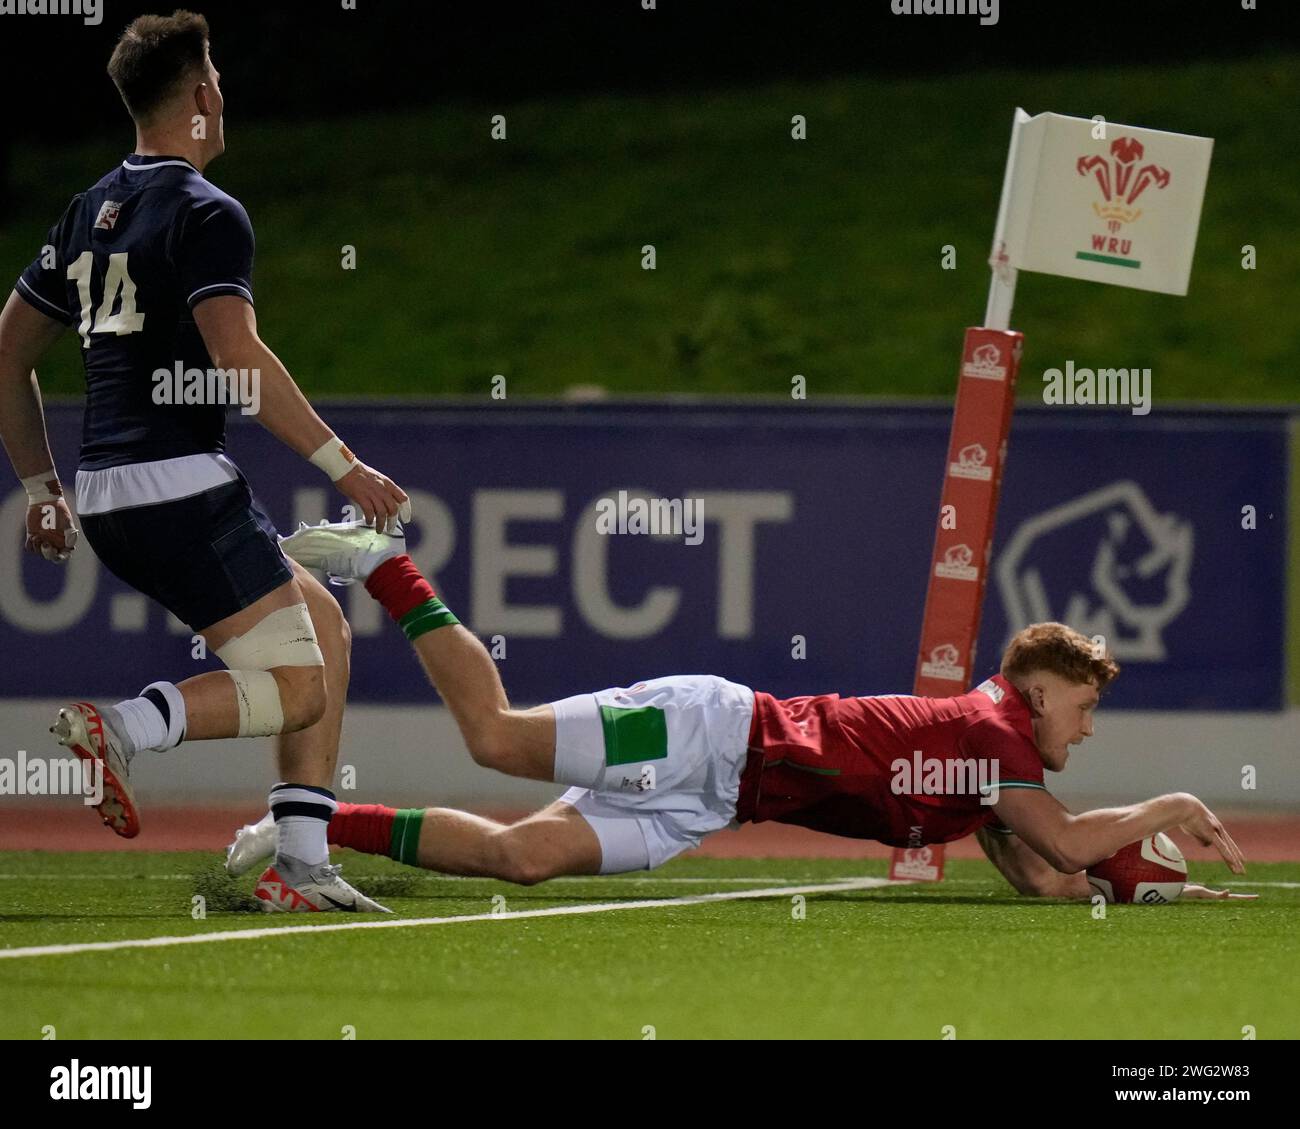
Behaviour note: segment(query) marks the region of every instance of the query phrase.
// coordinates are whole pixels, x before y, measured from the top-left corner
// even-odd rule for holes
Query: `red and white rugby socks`
[[[330,821],[339,806],[332,792],[325,788],[289,783],[278,783],[271,789],[269,805],[277,827],[278,843],[275,866],[290,885],[304,873],[328,861],[329,854],[327,836]]]
[[[136,753],[145,749],[161,751],[175,747],[184,740],[186,725],[186,710],[183,696],[177,687],[169,682],[155,682],[144,688],[139,696],[104,708],[100,712],[106,724],[118,741],[129,764]]]
[[[421,635],[441,627],[453,625],[461,622],[446,607],[420,572],[407,553],[390,559],[377,567],[365,581],[366,590],[379,602],[412,642]]]
[[[345,847],[365,853],[388,856],[407,865],[418,866],[418,850],[421,828],[426,809],[396,809],[377,804],[363,805],[339,803],[334,817],[329,826],[329,843],[334,846]]]

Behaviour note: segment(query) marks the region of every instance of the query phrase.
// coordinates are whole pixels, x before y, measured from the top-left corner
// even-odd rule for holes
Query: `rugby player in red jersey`
[[[1034,624],[1012,639],[998,673],[971,692],[950,698],[809,696],[782,700],[714,676],[672,676],[576,696],[530,709],[511,709],[493,659],[442,603],[405,553],[404,538],[346,522],[303,529],[281,543],[289,557],[345,580],[359,578],[405,632],[439,694],[451,710],[475,762],[510,775],[570,785],[559,801],[510,825],[446,808],[404,809],[342,803],[330,826],[330,843],[391,857],[430,870],[531,884],[562,875],[606,874],[653,868],[733,823],[772,820],[897,846],[945,843],[976,833],[988,856],[1019,892],[1031,895],[1088,898],[1084,869],[1143,837],[1177,828],[1219,851],[1234,873],[1244,873],[1244,857],[1219,820],[1194,796],[1179,792],[1123,807],[1072,814],[1046,790],[1043,772],[1064,770],[1071,748],[1093,734],[1092,711],[1120,668],[1110,658],[1096,658],[1091,640],[1059,623]],[[228,852],[227,868],[241,874],[268,854],[273,827],[266,821],[242,828]],[[1189,885],[1184,896],[1223,897],[1227,894]]]

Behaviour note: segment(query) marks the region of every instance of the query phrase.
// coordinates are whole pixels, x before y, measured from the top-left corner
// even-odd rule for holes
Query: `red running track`
[[[92,810],[49,803],[17,805],[0,807],[0,851],[124,851],[221,850],[230,841],[237,826],[260,817],[266,809],[255,806],[146,808],[142,813],[142,833],[133,840],[123,840],[101,825]],[[870,841],[844,839],[775,823],[764,823],[711,834],[695,854],[701,857],[732,858],[799,858],[878,859],[889,857],[889,848]],[[1300,813],[1267,814],[1220,812],[1220,816],[1250,863],[1300,861]],[[1173,836],[1190,861],[1213,861],[1218,853],[1193,842],[1185,835],[1176,832]],[[947,846],[947,858],[963,859],[983,857],[974,837]],[[499,819],[518,818],[523,812],[484,812]]]

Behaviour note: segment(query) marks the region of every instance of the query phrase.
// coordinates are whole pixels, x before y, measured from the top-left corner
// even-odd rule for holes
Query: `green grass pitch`
[[[1297,973],[1293,931],[1300,900],[1300,864],[1254,864],[1241,891],[1262,894],[1256,903],[1187,902],[1165,907],[1110,907],[1098,921],[1087,904],[1019,898],[984,862],[949,862],[947,882],[809,894],[801,921],[791,896],[391,929],[363,929],[252,940],[0,959],[0,1038],[37,1039],[51,1025],[59,1038],[345,1038],[403,1038],[552,1037],[647,1038],[800,1037],[940,1039],[949,1025],[957,1038],[1238,1039],[1249,1025],[1262,1040],[1300,1037],[1300,1017],[1276,989]],[[210,854],[109,854],[0,853],[0,949],[375,920],[334,915],[275,917],[248,910],[251,877],[231,883]],[[885,873],[883,861],[681,859],[652,874],[565,880],[525,889],[491,881],[449,879],[345,852],[346,873],[405,918],[487,914],[499,894],[507,911],[697,897],[702,894],[806,885]],[[1213,885],[1228,880],[1223,866],[1193,865],[1193,880]],[[194,894],[207,898],[207,919],[192,919]]]

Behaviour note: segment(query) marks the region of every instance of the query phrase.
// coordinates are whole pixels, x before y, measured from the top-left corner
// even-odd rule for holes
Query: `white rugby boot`
[[[95,706],[85,702],[77,702],[59,709],[55,722],[50,728],[59,744],[67,748],[84,762],[99,766],[94,771],[102,771],[103,796],[96,809],[105,824],[121,837],[132,838],[139,834],[140,820],[129,778],[128,764],[119,743]]]
[[[393,523],[391,532],[382,531],[362,521],[332,523],[324,522],[315,526],[301,525],[295,533],[279,539],[280,546],[285,554],[306,567],[325,570],[331,583],[342,586],[366,579],[384,561],[406,553],[405,535],[401,523]]]
[[[225,869],[233,876],[242,875],[275,854],[278,843],[278,834],[273,814],[269,812],[256,823],[245,825],[235,832],[235,839],[226,849]]]
[[[334,911],[391,913],[392,911],[365,896],[341,878],[341,866],[325,863],[312,869],[302,878],[291,883],[283,877],[274,865],[267,868],[259,878],[254,894],[265,912],[311,912]]]

